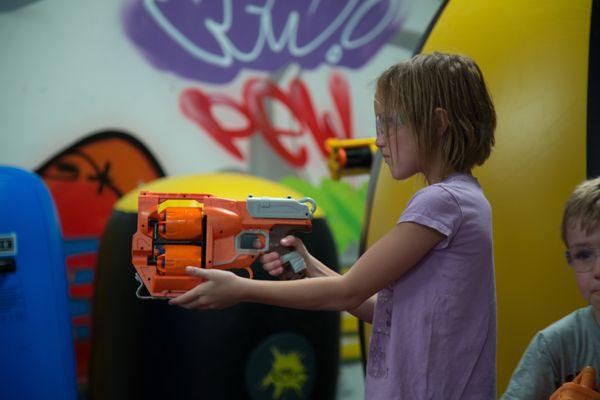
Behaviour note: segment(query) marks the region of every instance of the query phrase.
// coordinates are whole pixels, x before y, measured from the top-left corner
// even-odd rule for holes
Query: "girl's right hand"
[[[301,240],[294,236],[287,236],[280,240],[281,245],[285,247],[293,247],[295,251],[297,251],[304,260],[307,268],[307,276],[311,277],[321,275],[318,269],[315,265],[314,258],[310,254]],[[272,276],[279,277],[284,271],[284,267],[279,252],[271,252],[265,254],[260,258],[260,262],[263,263],[263,268]]]

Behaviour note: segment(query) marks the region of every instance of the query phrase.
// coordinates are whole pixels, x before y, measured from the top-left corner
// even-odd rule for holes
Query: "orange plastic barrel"
[[[158,233],[162,238],[172,240],[197,240],[201,238],[202,234],[202,222],[203,212],[201,208],[191,207],[168,207],[159,214],[159,224]]]
[[[189,245],[163,245],[159,251],[159,254],[157,258],[157,269],[164,275],[186,275],[185,270],[185,266],[193,266],[200,267],[201,263],[201,246]]]

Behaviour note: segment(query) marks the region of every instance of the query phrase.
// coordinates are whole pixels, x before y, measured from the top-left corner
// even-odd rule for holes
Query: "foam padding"
[[[2,212],[0,220],[0,397],[5,399],[35,400],[39,399],[60,400],[71,400],[76,398],[75,366],[69,311],[66,270],[61,231],[53,201],[43,181],[31,172],[11,167],[0,166],[0,208]]]

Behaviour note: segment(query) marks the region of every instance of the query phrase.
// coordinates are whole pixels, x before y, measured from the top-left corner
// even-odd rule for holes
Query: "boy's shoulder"
[[[597,325],[592,315],[591,306],[585,306],[574,311],[540,331],[537,336],[542,340],[552,347],[566,341],[570,342],[577,337],[579,337],[589,331],[594,332],[598,327],[598,334],[600,334],[600,327],[594,326]]]

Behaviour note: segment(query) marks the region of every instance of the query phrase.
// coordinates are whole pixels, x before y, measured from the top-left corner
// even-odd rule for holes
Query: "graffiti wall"
[[[96,253],[104,227],[116,200],[139,184],[161,177],[220,171],[239,171],[280,182],[301,193],[314,197],[327,215],[343,265],[350,265],[357,255],[366,191],[366,177],[353,177],[337,183],[328,178],[324,141],[328,138],[356,138],[373,136],[372,94],[374,80],[386,66],[410,56],[441,2],[437,0],[360,0],[291,2],[282,0],[108,0],[91,2],[7,0],[0,7],[1,54],[0,77],[1,163],[37,171],[49,186],[60,216],[65,242],[80,386],[85,388]],[[342,324],[344,362],[355,365],[359,357],[354,320],[346,316]],[[343,384],[340,391],[346,399],[359,390]]]

